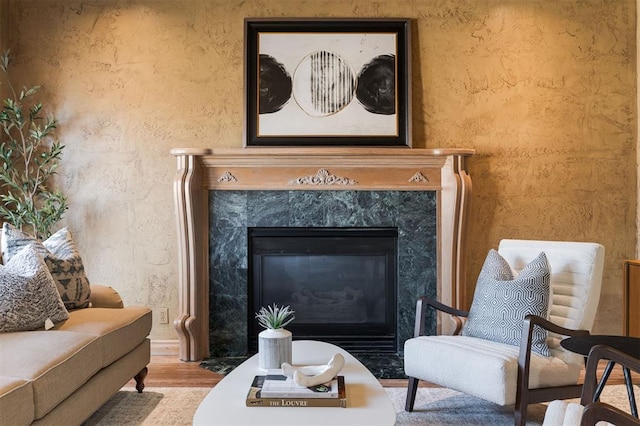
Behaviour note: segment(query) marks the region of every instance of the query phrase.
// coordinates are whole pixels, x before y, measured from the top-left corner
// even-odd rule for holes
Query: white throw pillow
[[[496,250],[490,250],[479,276],[471,308],[469,313],[469,317],[462,330],[463,335],[519,346],[521,341],[524,316],[531,314],[547,318],[550,296],[550,270],[546,255],[542,252],[533,260],[515,277],[507,261]],[[544,356],[549,356],[550,352],[546,340],[547,334],[545,330],[538,327],[534,327],[532,339],[532,350]]]
[[[2,229],[2,240],[3,258],[6,263],[21,249],[30,244],[34,244],[37,250],[43,257],[55,281],[61,297],[67,309],[85,308],[89,306],[90,290],[90,285],[85,273],[83,263],[69,229],[64,228],[58,231],[46,240],[42,242],[5,222]]]
[[[29,245],[13,256],[4,266],[0,266],[0,332],[26,331],[44,328],[46,319],[50,319],[53,323],[65,320],[70,317],[57,290],[56,285],[44,261],[37,251],[34,245]]]

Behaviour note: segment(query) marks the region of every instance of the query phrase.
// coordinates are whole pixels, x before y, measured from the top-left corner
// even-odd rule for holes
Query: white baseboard
[[[172,356],[179,357],[179,340],[151,340],[151,356]]]

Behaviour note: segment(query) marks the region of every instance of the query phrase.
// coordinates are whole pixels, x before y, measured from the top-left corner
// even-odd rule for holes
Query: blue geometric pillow
[[[514,279],[512,270],[506,260],[496,251],[491,249],[486,259],[479,276],[468,319],[463,328],[462,335],[475,337],[516,346],[520,346],[524,316],[531,314],[547,318],[550,296],[550,270],[546,255],[542,252],[533,260]],[[544,356],[549,356],[550,352],[546,342],[547,332],[539,327],[534,327],[532,339],[532,350]]]
[[[24,247],[31,244],[35,244],[35,248],[43,258],[53,277],[66,309],[86,308],[89,304],[90,292],[90,284],[86,276],[82,260],[71,234],[66,227],[61,229],[46,240],[42,242],[5,222],[2,229],[2,243],[3,259],[6,263]]]

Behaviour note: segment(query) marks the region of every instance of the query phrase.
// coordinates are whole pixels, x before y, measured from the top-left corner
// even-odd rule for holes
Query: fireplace
[[[197,149],[174,149],[170,152],[177,157],[177,171],[174,181],[174,195],[178,236],[178,279],[179,311],[174,323],[179,339],[179,358],[186,361],[197,361],[226,346],[247,353],[249,305],[247,259],[248,229],[259,227],[311,227],[356,228],[361,227],[398,228],[397,280],[396,287],[396,339],[398,350],[412,331],[416,296],[424,294],[424,288],[414,287],[429,283],[428,292],[444,303],[460,308],[465,308],[464,248],[468,206],[471,193],[471,180],[466,171],[466,159],[475,153],[469,149],[408,149],[404,148],[297,147],[293,148]],[[433,233],[431,239],[417,232],[416,218],[430,218]],[[426,270],[419,263],[428,261],[427,275],[415,277],[405,272]],[[381,210],[369,209],[375,197],[389,197],[376,205],[386,206]],[[451,325],[438,319],[437,328],[447,331],[453,329]],[[219,209],[228,211],[225,216],[216,216]],[[424,242],[432,244],[432,249],[425,251]],[[228,328],[218,329],[222,322]],[[347,199],[356,204],[344,204]],[[384,210],[395,205],[396,210]],[[353,215],[352,206],[358,207]]]
[[[293,228],[252,228],[248,230],[249,240],[248,288],[250,313],[256,312],[263,306],[274,304],[291,306],[295,313],[295,321],[287,326],[296,338],[327,341],[352,351],[368,351],[397,352],[396,332],[397,228]],[[257,335],[261,330],[254,317],[248,317],[249,331],[249,352],[257,352]]]
[[[379,346],[378,351],[395,351],[413,332],[416,299],[423,295],[435,297],[437,292],[437,254],[439,243],[437,236],[437,199],[434,191],[324,191],[302,190],[280,191],[214,191],[209,192],[209,286],[208,290],[210,354],[215,357],[244,356],[252,353],[255,348],[252,343],[255,336],[254,314],[265,301],[254,302],[255,292],[251,281],[256,272],[252,260],[252,234],[259,234],[260,251],[281,252],[285,247],[273,245],[287,233],[289,241],[298,239],[296,252],[311,250],[326,256],[337,250],[347,250],[352,257],[360,244],[372,256],[383,256],[390,266],[385,273],[394,274],[395,280],[385,274],[385,282],[386,298],[385,325],[376,324],[377,330],[365,330],[371,327],[360,327],[361,339],[357,339],[354,332],[350,334],[352,342],[343,341],[342,344],[359,344],[364,351],[367,345]],[[294,340],[310,333],[309,326],[297,331],[296,326],[302,322],[298,315],[293,324]],[[327,247],[323,245],[341,233],[341,247]],[[375,249],[362,241],[385,242]],[[327,341],[332,331],[324,330],[324,336],[313,336]],[[315,262],[324,262],[330,259],[318,258]],[[378,335],[376,340],[365,333]],[[433,330],[435,322],[427,326]],[[284,300],[274,300],[281,305]],[[352,234],[347,239],[344,234]]]

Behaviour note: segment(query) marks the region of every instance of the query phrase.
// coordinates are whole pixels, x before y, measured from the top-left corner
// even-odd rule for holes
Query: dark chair
[[[545,414],[543,426],[578,426],[593,426],[600,421],[606,421],[616,425],[640,425],[639,419],[620,409],[605,403],[594,400],[598,382],[597,373],[598,364],[600,360],[609,360],[626,367],[640,374],[640,360],[607,346],[597,345],[592,348],[588,356],[584,384],[580,400],[580,404],[557,400],[551,402]]]

